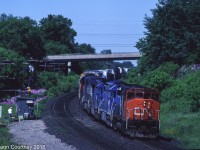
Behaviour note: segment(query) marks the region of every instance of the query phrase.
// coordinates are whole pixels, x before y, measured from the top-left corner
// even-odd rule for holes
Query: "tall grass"
[[[35,114],[37,119],[41,118],[42,114],[45,109],[45,106],[49,98],[47,98],[43,100],[38,102],[35,106],[34,109]]]
[[[169,106],[168,105],[166,102],[165,104],[161,104],[161,134],[166,135],[170,137],[176,138],[177,140],[181,141],[182,145],[186,148],[193,149],[199,149],[200,147],[200,112],[192,113],[182,113],[174,111],[167,111],[165,110],[169,110],[165,108]]]
[[[0,126],[0,146],[9,146],[10,144],[10,136],[8,130],[8,128],[1,128]]]

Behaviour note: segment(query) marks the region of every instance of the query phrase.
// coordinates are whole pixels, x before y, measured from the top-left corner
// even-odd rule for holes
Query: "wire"
[[[84,36],[92,36],[90,35],[95,36],[138,36],[139,35],[139,36],[144,34],[107,34],[95,33],[87,33],[89,34],[85,33],[86,34],[82,33],[84,34],[79,34],[77,35]]]
[[[92,46],[99,47],[134,47],[134,44],[91,44]]]
[[[134,44],[90,44],[93,45],[107,45],[105,46],[110,45],[118,45],[125,46],[129,45],[130,46]]]

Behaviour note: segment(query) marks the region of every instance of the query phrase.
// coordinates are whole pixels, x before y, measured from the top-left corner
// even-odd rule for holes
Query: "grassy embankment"
[[[175,80],[171,86],[163,90],[161,94],[161,133],[168,136],[173,137],[182,142],[183,147],[190,149],[199,149],[200,147],[200,92],[200,80],[199,75],[200,77],[200,71],[196,71],[187,74],[182,77]]]
[[[170,137],[172,137],[180,141],[183,146],[184,147],[190,149],[199,149],[200,147],[200,142],[199,144],[200,138],[200,116],[200,112],[193,113],[189,113],[175,112],[165,111],[165,107],[166,108],[168,104],[161,104],[161,115],[160,113],[161,121],[161,134]]]

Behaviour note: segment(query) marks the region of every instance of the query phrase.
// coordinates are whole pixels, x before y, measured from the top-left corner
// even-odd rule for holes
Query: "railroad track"
[[[82,125],[76,121],[75,121],[73,117],[70,113],[68,108],[70,100],[72,100],[76,95],[77,97],[77,92],[75,93],[71,93],[63,96],[56,100],[52,106],[52,115],[53,113],[54,117],[57,117],[57,120],[62,127],[70,130],[79,136],[80,136],[87,140],[90,144],[94,146],[98,149],[101,149],[106,150],[104,149],[113,150],[121,150],[125,148],[116,143],[109,141],[106,139],[102,137],[101,137],[87,128]],[[67,100],[66,98],[67,96]]]
[[[70,113],[69,104],[76,96],[77,98],[77,92],[73,92],[75,93],[69,93],[58,97],[51,106],[51,112],[53,116],[54,117],[55,117],[58,123],[64,128],[71,131],[78,136],[79,136],[86,140],[88,143],[89,144],[97,149],[110,150],[114,149],[115,150],[123,150],[127,148],[119,144],[114,141],[111,141],[106,138],[99,135],[93,131],[89,129],[90,128],[84,126],[75,120],[72,114]],[[147,148],[159,150],[161,149],[168,150],[174,149],[178,149],[179,148],[172,145],[168,142],[159,141],[155,140],[143,140],[135,139],[134,142],[135,142],[141,145],[141,144],[146,146]]]

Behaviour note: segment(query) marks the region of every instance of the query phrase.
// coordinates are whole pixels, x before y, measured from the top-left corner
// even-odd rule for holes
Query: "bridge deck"
[[[61,55],[51,55],[46,57],[45,59],[48,61],[58,61],[62,62],[77,61],[100,61],[105,60],[103,61],[108,60],[135,60],[140,58],[141,56],[141,54],[139,53],[114,53],[112,54],[77,54]]]

